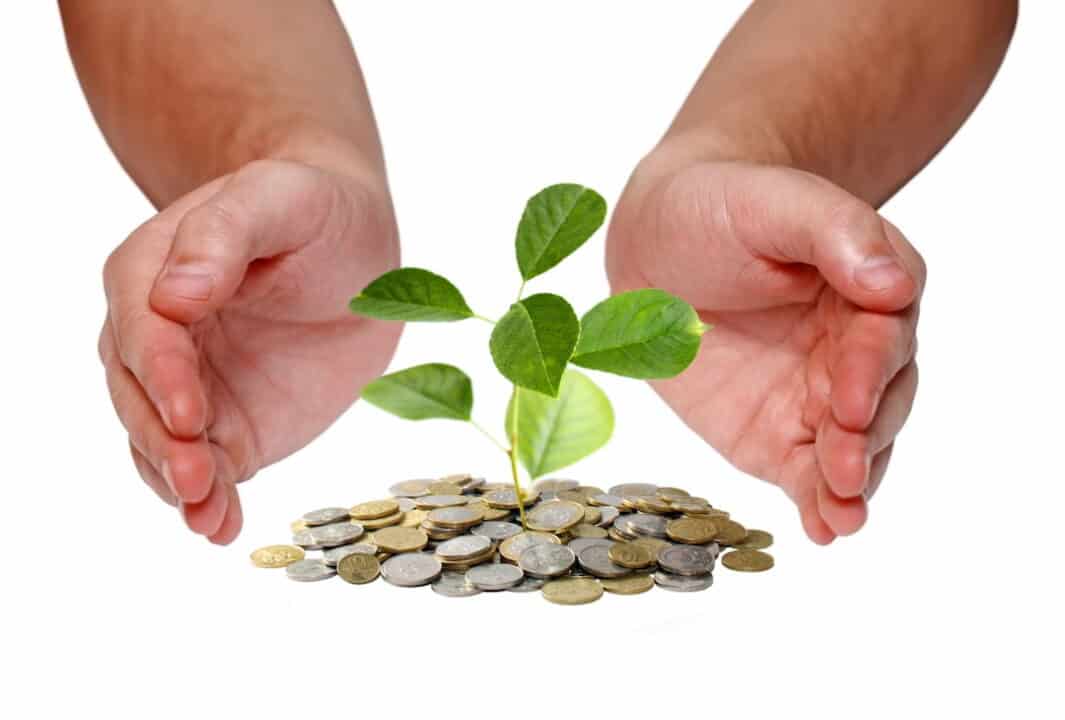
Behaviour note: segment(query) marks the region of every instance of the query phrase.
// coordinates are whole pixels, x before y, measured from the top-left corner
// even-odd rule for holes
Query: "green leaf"
[[[509,439],[516,428],[518,456],[522,464],[534,479],[572,464],[596,451],[610,439],[614,426],[614,413],[606,394],[587,377],[573,370],[568,370],[563,377],[558,398],[550,398],[538,393],[518,388],[507,410],[506,431]]]
[[[460,420],[470,420],[473,401],[472,384],[469,377],[459,369],[448,364],[432,363],[417,366],[383,376],[363,387],[362,397],[378,407],[402,418],[410,420],[437,418]]]
[[[408,267],[387,272],[373,281],[348,303],[351,311],[357,314],[384,320],[441,322],[464,320],[474,315],[458,289],[447,279],[423,269]]]
[[[551,396],[557,396],[562,374],[572,354],[580,333],[579,322],[571,306],[560,296],[545,293],[531,296],[514,304],[495,326],[490,339],[490,348],[493,359],[501,374],[516,385]]]
[[[705,328],[694,308],[679,298],[659,289],[641,289],[613,296],[593,307],[582,319],[582,333],[571,362],[583,367],[641,379],[658,379],[676,376],[688,367],[696,356]]]
[[[518,227],[516,242],[517,261],[523,280],[528,280],[552,268],[585,243],[604,221],[606,213],[606,201],[594,190],[575,184],[558,184],[546,188],[532,197],[527,204]]]

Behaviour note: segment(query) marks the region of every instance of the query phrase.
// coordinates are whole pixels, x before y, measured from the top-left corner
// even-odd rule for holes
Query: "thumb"
[[[855,304],[869,310],[884,312],[898,311],[910,305],[920,293],[924,282],[925,270],[921,257],[900,232],[866,203],[823,178],[804,172],[760,167],[746,170],[725,187],[732,228],[743,244],[762,257],[782,263],[800,263],[815,266],[833,289]]]
[[[150,303],[158,312],[178,322],[189,323],[198,321],[230,300],[241,285],[248,267],[252,262],[298,250],[317,235],[332,205],[333,194],[324,177],[312,168],[292,163],[273,161],[260,161],[246,166],[228,179],[214,196],[188,212],[178,224],[168,257],[151,290]]]

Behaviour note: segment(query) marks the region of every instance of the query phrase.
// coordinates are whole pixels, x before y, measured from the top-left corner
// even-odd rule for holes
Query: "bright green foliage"
[[[436,418],[470,421],[473,402],[472,382],[462,370],[450,365],[435,363],[416,366],[408,369],[385,375],[366,385],[362,391],[362,397],[371,403],[401,418],[412,420]]]
[[[518,228],[516,242],[517,261],[523,280],[528,280],[543,273],[556,265],[586,242],[603,223],[606,213],[606,201],[594,190],[575,184],[557,184],[544,189],[528,201]]]
[[[459,290],[447,279],[426,270],[415,268],[402,268],[385,273],[372,282],[357,296],[350,301],[349,306],[352,311],[358,314],[379,319],[403,321],[447,322],[467,319],[474,315]]]
[[[580,332],[579,322],[571,306],[560,296],[545,293],[531,296],[514,304],[498,322],[490,338],[490,350],[494,361],[501,374],[516,385],[553,397],[557,395],[563,372],[577,343]]]

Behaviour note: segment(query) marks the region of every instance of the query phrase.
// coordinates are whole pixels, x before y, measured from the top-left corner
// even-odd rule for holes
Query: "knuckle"
[[[185,253],[196,256],[206,255],[212,257],[222,256],[236,248],[239,242],[244,224],[238,208],[216,201],[212,201],[189,212],[183,220],[179,232],[180,242],[175,249],[179,255]]]
[[[880,217],[872,206],[853,196],[847,195],[834,203],[829,209],[827,214],[828,232],[829,236],[835,239],[857,238],[868,237],[876,232],[880,226]]]

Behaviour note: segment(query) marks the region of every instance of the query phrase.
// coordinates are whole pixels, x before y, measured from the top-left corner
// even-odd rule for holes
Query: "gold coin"
[[[530,529],[539,531],[554,532],[567,531],[584,521],[584,505],[570,501],[555,500],[538,504],[526,513],[526,519]]]
[[[403,527],[418,527],[428,517],[428,511],[415,509],[405,512],[401,521],[399,524]]]
[[[642,574],[634,574],[619,578],[604,578],[599,580],[605,591],[621,595],[630,595],[639,594],[648,591],[654,587],[654,582],[653,575],[648,573]]]
[[[557,493],[556,499],[573,502],[583,505],[588,504],[588,496],[578,490],[567,490]]]
[[[425,547],[429,539],[427,534],[420,529],[405,527],[387,527],[376,531],[373,535],[373,543],[382,551],[393,553],[413,552]]]
[[[704,544],[712,542],[718,533],[718,528],[714,521],[708,518],[682,517],[667,523],[666,528],[666,533],[669,538],[677,542],[689,544]]]
[[[439,495],[462,495],[462,489],[459,485],[446,481],[438,481],[430,484],[429,489],[430,494]]]
[[[739,549],[761,550],[772,546],[774,540],[772,535],[766,531],[754,529],[748,529],[747,534],[744,540],[733,546]]]
[[[262,568],[280,568],[285,567],[297,561],[304,559],[305,553],[301,547],[286,545],[272,545],[257,549],[251,553],[251,560],[255,566]]]
[[[730,513],[726,511],[719,509],[710,507],[702,514],[708,517],[714,518],[729,519],[730,517]]]
[[[569,533],[573,538],[606,538],[608,534],[606,530],[591,524],[581,523],[570,530]]]
[[[437,482],[453,484],[462,487],[466,486],[474,479],[471,473],[457,473],[441,477]]]
[[[686,498],[690,497],[690,493],[680,488],[670,487],[659,487],[656,492],[657,496],[665,500],[670,500],[674,498]]]
[[[509,537],[500,544],[499,551],[503,557],[513,563],[517,563],[521,552],[535,544],[549,543],[556,544],[561,544],[560,539],[553,534],[529,530]]]
[[[385,499],[361,503],[351,508],[349,512],[352,518],[358,521],[379,519],[393,514],[399,511],[399,507],[398,502],[392,499]]]
[[[645,568],[654,563],[656,558],[648,547],[626,542],[624,543],[617,543],[610,547],[607,555],[611,561],[620,566],[633,569]]]
[[[466,506],[472,509],[476,509],[482,512],[484,520],[489,521],[495,521],[502,520],[510,516],[510,511],[505,509],[497,508],[493,508],[482,502],[473,502]]]
[[[608,536],[609,538],[621,543],[628,542],[631,538],[627,538],[618,532],[616,528],[612,527],[608,529]]]
[[[597,579],[584,577],[571,577],[561,579],[551,580],[545,583],[542,589],[543,597],[551,602],[564,605],[575,605],[586,604],[597,600],[603,595],[603,587]]]
[[[657,558],[658,554],[664,549],[672,546],[672,544],[664,540],[657,538],[648,536],[644,536],[631,541],[632,544],[645,546],[649,549],[654,557]]]
[[[672,505],[666,500],[655,497],[650,497],[643,496],[634,499],[635,505],[638,511],[653,514],[665,514],[673,511]]]
[[[605,494],[604,490],[600,488],[592,486],[587,486],[583,485],[576,488],[576,491],[581,493],[587,497]]]
[[[337,565],[337,574],[344,580],[353,584],[363,584],[368,583],[376,579],[380,571],[380,562],[376,556],[354,553],[344,556]]]
[[[743,526],[736,522],[725,518],[718,518],[714,522],[717,527],[717,532],[714,539],[720,544],[727,545],[734,545],[743,541],[746,537],[747,531]]]
[[[395,513],[379,518],[368,520],[357,520],[353,522],[362,526],[367,530],[374,530],[398,524],[403,520],[405,513],[397,510]]]
[[[306,522],[301,519],[290,522],[290,527],[293,534],[295,534],[306,530],[308,526],[307,526]]]
[[[588,506],[585,509],[584,523],[592,525],[597,525],[602,519],[602,511],[597,507]]]
[[[734,571],[753,572],[766,571],[774,566],[774,557],[759,550],[741,549],[729,551],[722,556],[721,561],[724,566]]]

